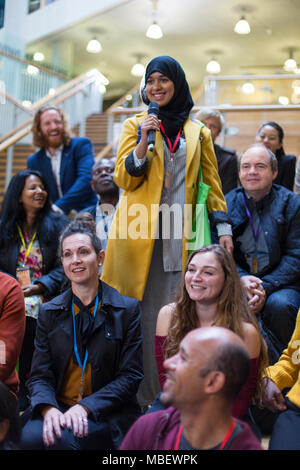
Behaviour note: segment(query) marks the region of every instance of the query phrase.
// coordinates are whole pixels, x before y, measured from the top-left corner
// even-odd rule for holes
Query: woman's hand
[[[64,414],[66,426],[69,430],[73,429],[74,436],[81,438],[88,435],[88,420],[87,418],[88,414],[87,409],[80,405],[81,404],[77,404],[69,408]]]
[[[219,239],[219,244],[222,246],[231,254],[233,253],[234,247],[231,235],[221,235]]]
[[[46,447],[53,445],[55,441],[53,431],[57,438],[61,438],[61,428],[65,428],[65,418],[63,413],[56,408],[52,406],[48,406],[43,410],[42,414],[44,418],[43,425],[43,441]]]
[[[147,151],[148,143],[148,134],[150,130],[159,131],[160,129],[160,123],[161,121],[155,115],[149,114],[141,123],[140,127],[141,129],[141,137],[140,141],[135,150],[137,158],[142,159],[145,157]]]
[[[44,287],[42,284],[38,283],[36,284],[31,284],[23,286],[22,285],[22,290],[25,297],[36,295],[41,295],[44,291]]]
[[[281,392],[274,382],[270,379],[265,377],[264,381],[264,385],[265,387],[262,399],[262,404],[267,408],[273,412],[283,411],[287,408],[285,403],[284,398]]]

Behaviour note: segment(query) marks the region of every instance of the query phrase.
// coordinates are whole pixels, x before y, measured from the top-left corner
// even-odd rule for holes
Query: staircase
[[[106,141],[107,133],[107,117],[105,113],[98,114],[93,114],[86,119],[86,135],[92,142],[95,156],[104,148],[107,143]],[[27,168],[27,158],[37,150],[31,145],[14,145],[14,152],[12,174],[13,175],[22,170]],[[0,152],[0,205],[2,202],[5,190],[6,165],[7,155],[7,151]],[[73,136],[79,136],[79,126],[77,126],[72,129]]]

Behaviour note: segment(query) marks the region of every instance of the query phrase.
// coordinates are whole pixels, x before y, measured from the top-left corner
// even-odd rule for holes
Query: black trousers
[[[269,450],[300,450],[300,408],[290,402],[290,400],[286,398],[287,410],[280,413],[277,418],[274,425],[271,437],[269,444]]]
[[[27,407],[28,403],[27,397],[28,393],[28,390],[25,384],[29,377],[30,373],[31,365],[34,349],[34,342],[36,329],[36,325],[37,321],[33,317],[26,316],[26,323],[25,332],[20,355],[19,360],[19,371],[20,387],[18,397],[19,399],[20,409],[23,410]]]

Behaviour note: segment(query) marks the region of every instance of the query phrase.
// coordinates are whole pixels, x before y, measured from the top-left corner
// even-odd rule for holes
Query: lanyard
[[[81,376],[81,384],[83,381],[83,376],[87,361],[88,355],[88,351],[86,348],[83,364],[82,363],[79,356],[77,345],[76,335],[75,320],[74,301],[74,297],[73,295],[72,302],[72,309],[73,325],[74,345],[74,351],[79,365],[82,373]],[[95,317],[98,307],[99,299],[97,294],[94,310],[93,316]]]
[[[258,226],[256,232],[255,230],[252,216],[247,206],[244,195],[245,194],[241,193],[243,201],[247,214],[250,224],[254,240],[255,240],[255,243],[257,243],[259,236],[260,227],[260,223],[258,223]]]
[[[173,159],[174,151],[175,149],[181,134],[182,128],[180,128],[175,140],[173,147],[171,143],[171,142],[168,136],[166,135],[165,130],[162,123],[161,122],[160,127],[163,133],[166,138],[168,146],[170,150],[170,157],[171,161]]]
[[[26,245],[24,237],[21,229],[19,225],[17,223],[17,227],[22,244],[24,247],[26,251],[24,260],[24,264],[25,266],[28,257],[31,250],[32,245],[37,233],[37,232],[34,233],[31,239],[27,249],[26,250]]]
[[[235,425],[233,418],[230,426],[220,446],[220,449],[218,450],[224,450],[225,447],[229,440],[232,435],[234,429],[234,425]],[[183,426],[181,423],[176,439],[175,445],[173,450],[178,450],[183,428]]]

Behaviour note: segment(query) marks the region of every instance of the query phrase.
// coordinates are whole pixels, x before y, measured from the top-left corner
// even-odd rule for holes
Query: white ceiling
[[[247,4],[240,0],[159,0],[157,19],[165,35],[159,40],[152,40],[145,37],[145,32],[152,19],[152,2],[148,0],[128,0],[128,2],[103,13],[94,16],[34,43],[28,45],[27,52],[32,53],[37,50],[43,50],[51,61],[51,46],[59,41],[73,42],[73,52],[72,71],[75,75],[92,68],[97,68],[111,81],[107,89],[110,95],[124,94],[139,81],[130,75],[130,70],[135,61],[135,54],[142,54],[145,65],[153,57],[159,55],[170,55],[177,59],[183,67],[192,89],[197,89],[206,73],[205,68],[207,62],[215,55],[221,65],[221,75],[262,74],[284,73],[281,65],[288,56],[288,48],[295,48],[294,57],[300,67],[300,0],[247,0]],[[233,32],[234,25],[241,15],[243,7],[246,11],[245,15],[251,27],[251,33],[245,37]],[[93,36],[95,30],[104,50],[98,55],[87,53],[85,49],[88,40]],[[210,51],[219,51],[216,55]]]

